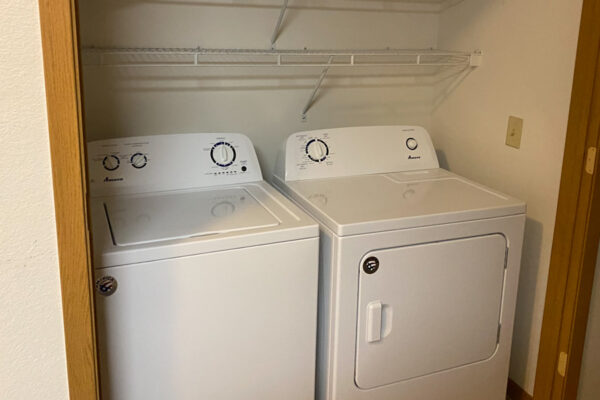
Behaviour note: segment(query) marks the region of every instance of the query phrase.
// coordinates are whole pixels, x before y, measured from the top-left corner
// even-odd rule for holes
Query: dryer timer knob
[[[329,153],[329,149],[327,145],[323,140],[319,139],[310,139],[306,145],[305,151],[309,159],[315,162],[320,162],[325,161]]]

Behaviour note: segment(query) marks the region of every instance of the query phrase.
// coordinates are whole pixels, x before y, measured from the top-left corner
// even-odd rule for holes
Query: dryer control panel
[[[287,181],[395,172],[439,168],[437,157],[428,132],[423,127],[413,126],[373,126],[371,127],[351,127],[300,132],[291,135],[287,140],[283,152],[279,158],[275,174]]]
[[[203,133],[201,134],[177,134],[135,137],[101,140],[88,143],[88,164],[91,195],[96,196],[185,189],[252,182],[262,180],[262,175],[253,145],[246,135],[231,133]]]

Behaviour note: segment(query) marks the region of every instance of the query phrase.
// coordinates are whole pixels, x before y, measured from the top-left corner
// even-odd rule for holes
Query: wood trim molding
[[[69,393],[71,399],[85,400],[98,398],[98,382],[93,300],[86,193],[85,157],[82,122],[75,0],[39,0],[39,4],[49,129],[59,257]]]
[[[555,385],[557,391],[561,391],[561,399],[576,399],[582,360],[595,272],[596,268],[598,245],[600,238],[600,184],[597,171],[600,165],[596,156],[593,175],[586,174],[585,178],[582,183],[582,191],[585,195],[587,201],[580,201],[581,208],[578,212],[578,224],[582,231],[574,241],[576,252],[572,254],[572,260],[579,262],[570,268],[567,280],[567,293],[563,315],[559,345],[559,351],[567,350],[568,355],[565,378],[562,385]],[[600,146],[600,58],[598,61],[596,79],[586,149],[593,147],[597,150]]]
[[[507,395],[510,400],[533,400],[533,396],[527,393],[527,392],[511,379],[509,377],[507,388]]]
[[[600,225],[591,222],[600,218],[600,200],[597,176],[598,156],[595,163],[595,172],[591,175],[585,171],[585,162],[588,149],[599,145],[600,115],[600,23],[600,0],[584,0],[565,149],[549,274],[534,392],[535,400],[560,399],[575,399],[576,395],[591,293],[598,241],[600,237]],[[564,377],[558,373],[558,359],[561,352],[567,353],[566,373]]]

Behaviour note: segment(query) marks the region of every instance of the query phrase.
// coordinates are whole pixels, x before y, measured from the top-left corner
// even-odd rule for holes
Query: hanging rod
[[[92,65],[114,67],[175,67],[179,66],[258,67],[321,67],[410,66],[436,66],[441,67],[464,66],[478,66],[481,62],[481,53],[434,50],[374,49],[328,50],[291,49],[282,50],[274,49],[230,49],[190,48],[129,48],[83,47],[84,65]]]

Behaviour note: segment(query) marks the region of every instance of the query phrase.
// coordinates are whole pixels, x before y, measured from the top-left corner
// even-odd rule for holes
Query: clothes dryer
[[[330,129],[296,133],[288,138],[277,162],[274,180],[277,187],[319,221],[321,234],[317,382],[317,400],[501,400],[505,398],[526,208],[523,202],[440,168],[432,142],[425,128],[410,126],[382,126]]]

